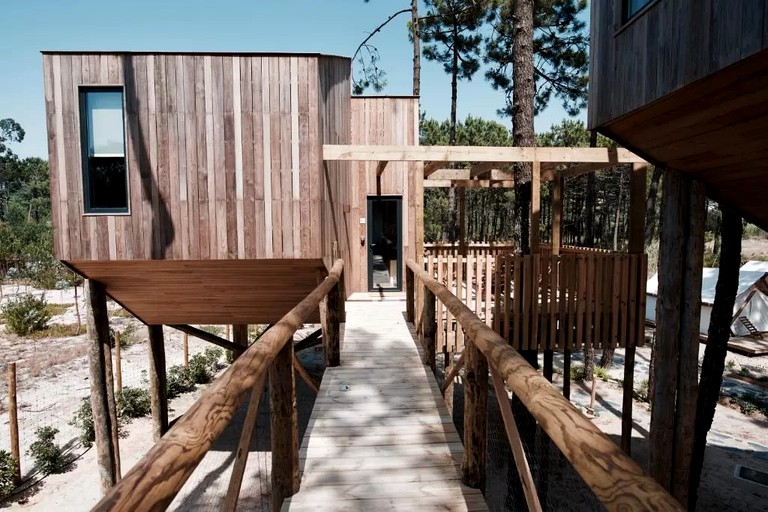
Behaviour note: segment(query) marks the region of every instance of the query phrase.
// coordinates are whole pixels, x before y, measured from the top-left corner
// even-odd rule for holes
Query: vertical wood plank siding
[[[719,0],[664,0],[653,4],[622,28],[621,10],[623,2],[612,0],[597,0],[592,2],[589,110],[588,116],[590,128],[601,126],[633,110],[644,106],[682,87],[735,63],[768,47],[768,8],[763,0],[751,0],[735,3]]]
[[[329,179],[325,178],[321,148],[323,143],[351,143],[350,61],[346,58],[314,55],[200,54],[101,54],[44,53],[43,63],[48,134],[55,255],[61,260],[142,260],[153,259],[200,260],[284,258],[329,258],[335,241],[346,258],[352,240],[357,240],[357,219],[345,218],[344,206],[360,199],[351,187],[350,163],[329,164]],[[126,152],[130,214],[84,216],[79,88],[108,85],[124,87]],[[412,121],[405,129],[411,134]]]
[[[418,99],[411,97],[352,97],[351,102],[351,144],[384,145],[388,144],[409,145],[418,145]],[[347,291],[367,291],[367,248],[367,224],[360,224],[360,219],[367,217],[367,197],[377,195],[376,171],[378,162],[350,162],[351,167],[350,180],[347,186],[350,194],[348,198],[349,213],[345,214],[347,221],[346,230],[351,246],[352,265],[345,267]],[[407,259],[422,257],[423,234],[422,229],[417,227],[418,220],[422,215],[423,179],[423,164],[419,162],[389,162],[380,178],[380,194],[402,196],[403,269]],[[360,243],[361,236],[366,238],[365,245]]]

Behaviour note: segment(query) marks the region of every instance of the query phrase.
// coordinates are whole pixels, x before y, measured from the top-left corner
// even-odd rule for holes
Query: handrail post
[[[333,286],[326,297],[320,303],[320,310],[321,324],[323,335],[323,343],[325,362],[326,367],[335,367],[340,365],[340,322],[343,315],[344,307],[344,301],[342,285],[341,281]]]
[[[482,489],[485,483],[486,473],[487,429],[488,366],[486,359],[478,349],[473,341],[468,338],[464,349],[465,359],[465,371],[464,386],[465,392],[464,415],[464,455],[461,466],[463,483],[471,487]]]
[[[284,500],[297,492],[299,488],[298,437],[298,429],[294,375],[293,370],[293,343],[289,340],[277,354],[269,370],[269,382],[272,464],[272,496],[273,510],[278,512],[281,508]]]
[[[434,293],[425,285],[423,294],[424,298],[423,313],[422,312],[423,321],[422,332],[423,338],[424,360],[424,364],[430,367],[433,373],[436,373],[436,342],[435,337],[437,329],[435,316],[436,310],[436,299]]]
[[[413,270],[406,266],[406,318],[407,322],[413,323],[414,321],[415,299],[414,280],[414,274]]]

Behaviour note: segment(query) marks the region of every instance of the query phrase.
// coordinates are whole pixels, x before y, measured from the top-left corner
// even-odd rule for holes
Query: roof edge
[[[327,57],[345,59],[351,61],[351,57],[340,55],[317,52],[309,52],[249,51],[137,51],[115,50],[41,50],[40,53],[44,55],[173,55],[226,56],[276,56]]]

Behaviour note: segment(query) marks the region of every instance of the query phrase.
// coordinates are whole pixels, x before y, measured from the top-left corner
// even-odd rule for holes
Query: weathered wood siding
[[[323,190],[321,144],[345,142],[328,136],[335,131],[349,134],[349,110],[341,109],[327,119],[327,132],[320,133],[320,110],[344,105],[325,105],[319,84],[329,68],[338,69],[335,90],[349,95],[349,59],[314,55],[101,53],[97,54],[45,53],[43,57],[48,130],[55,255],[62,260],[89,260],[321,258],[324,254],[320,229]],[[124,86],[130,213],[126,215],[83,215],[83,199],[79,87],[90,85],[115,85]]]
[[[418,97],[352,97],[351,102],[351,144],[385,145],[389,144],[419,145],[418,123],[419,115]],[[352,266],[347,276],[347,291],[368,291],[367,275],[368,254],[367,224],[360,224],[360,219],[367,217],[367,197],[377,195],[377,162],[350,162],[351,168],[349,189],[349,211],[346,215],[346,230],[350,245]],[[422,257],[423,243],[423,164],[419,162],[389,162],[380,178],[380,194],[391,196],[402,196],[403,267],[406,259]],[[365,238],[365,246],[360,243],[361,237]]]
[[[768,8],[765,0],[663,0],[652,2],[648,9],[623,26],[621,16],[621,0],[594,0],[592,4],[589,109],[589,128],[602,126],[623,115],[648,104],[684,86],[735,63],[768,47]]]

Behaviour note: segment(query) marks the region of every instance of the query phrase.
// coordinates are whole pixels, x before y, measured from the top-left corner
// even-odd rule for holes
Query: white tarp
[[[703,268],[702,296],[702,307],[700,323],[700,334],[707,334],[712,306],[714,302],[715,291],[719,270],[715,268]],[[758,261],[750,261],[740,268],[739,279],[735,308],[741,304],[748,294],[751,286],[768,272],[768,262]],[[759,331],[768,331],[768,298],[758,290],[752,297],[739,316],[746,316]],[[646,319],[655,321],[656,298],[658,294],[658,274],[654,274],[647,283]],[[732,326],[733,332],[737,335],[745,335],[749,333],[740,321],[736,320]]]

